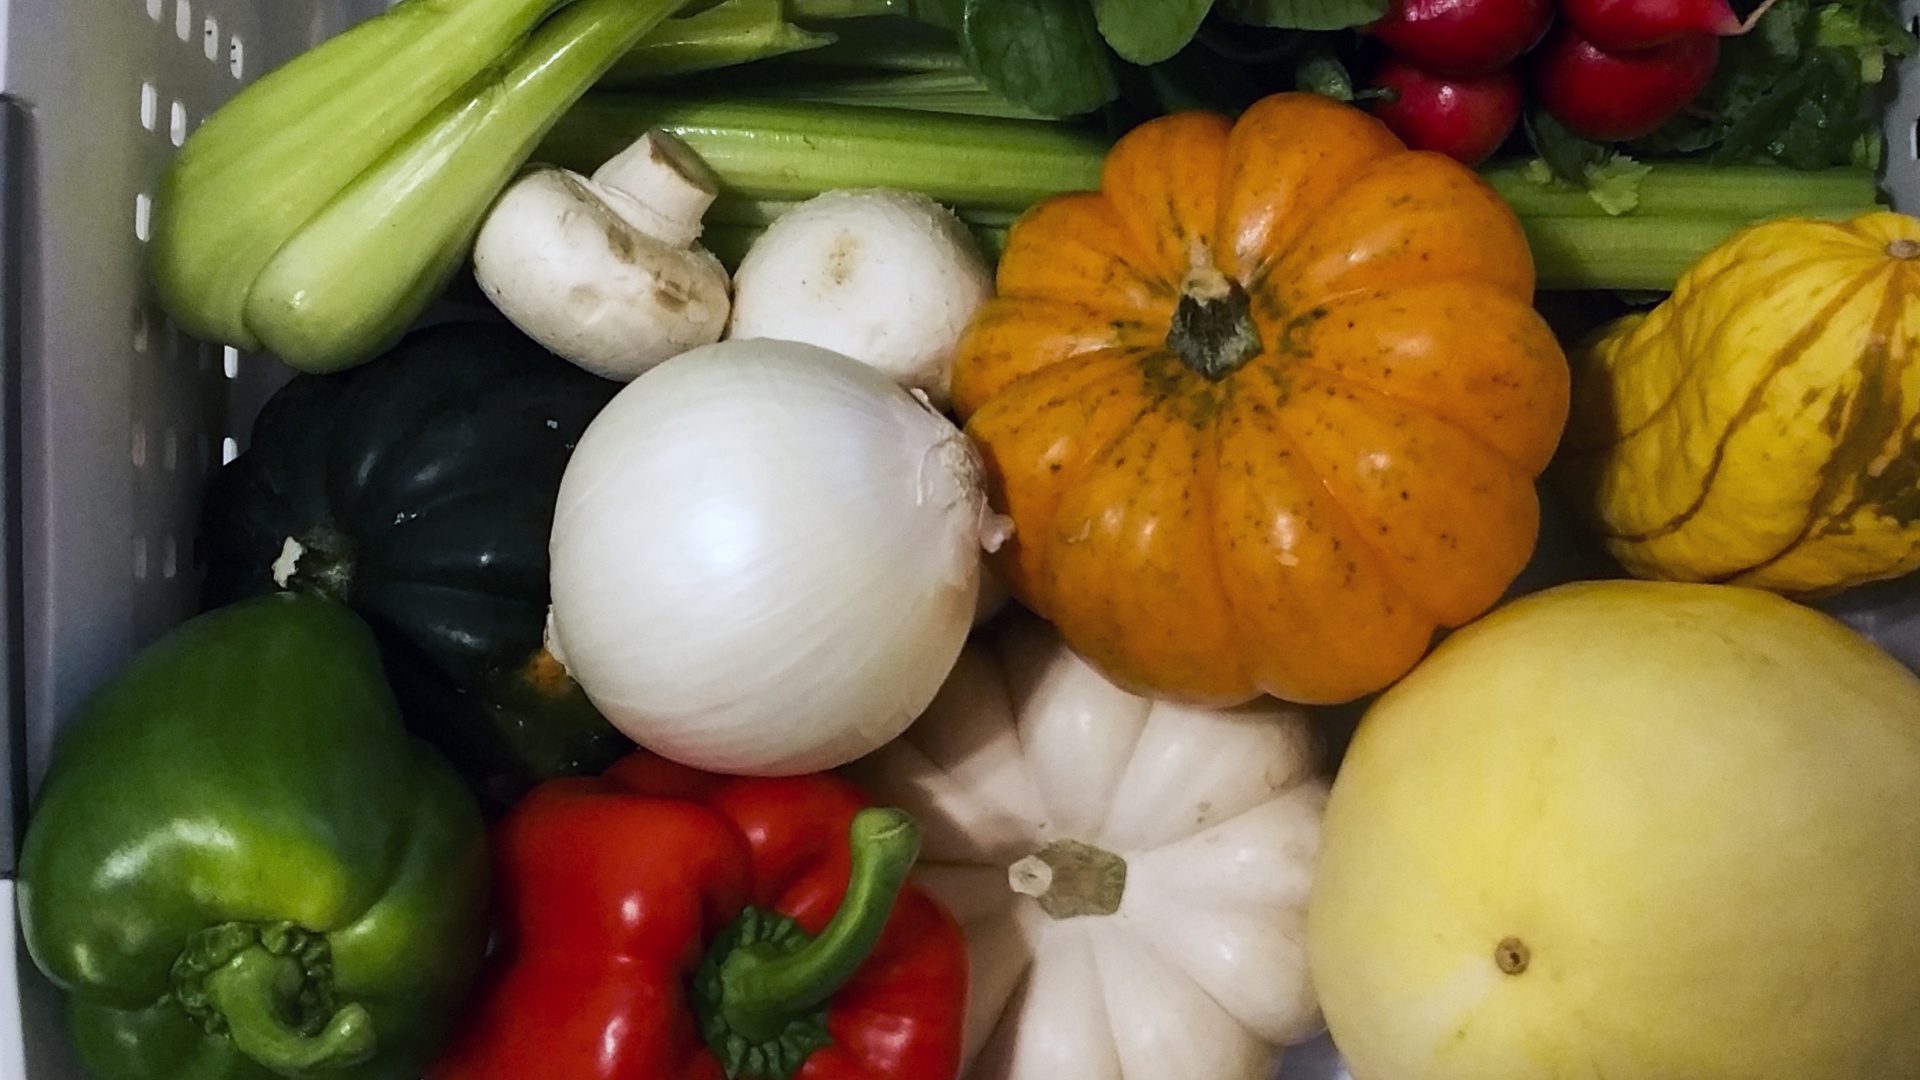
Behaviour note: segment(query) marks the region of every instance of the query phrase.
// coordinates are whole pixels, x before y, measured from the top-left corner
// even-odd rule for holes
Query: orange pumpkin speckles
[[[1472,171],[1438,155],[1411,152],[1362,111],[1312,94],[1276,94],[1233,122],[1205,112],[1173,115],[1136,128],[1109,153],[1100,191],[1060,196],[1036,206],[1014,226],[999,268],[997,294],[973,325],[954,366],[953,401],[986,459],[994,505],[1015,520],[1015,538],[995,557],[1012,590],[1110,678],[1135,692],[1214,705],[1266,693],[1303,702],[1344,702],[1392,683],[1422,656],[1437,628],[1468,622],[1493,604],[1531,556],[1539,521],[1533,481],[1547,465],[1567,417],[1569,372],[1556,340],[1532,307],[1533,261],[1514,215]]]

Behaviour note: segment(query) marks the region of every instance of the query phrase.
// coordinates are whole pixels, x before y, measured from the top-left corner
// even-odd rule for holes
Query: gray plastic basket
[[[0,1080],[82,1080],[68,1052],[55,995],[18,950],[12,891],[15,840],[28,791],[43,769],[57,724],[133,652],[190,612],[189,547],[198,492],[209,471],[237,451],[253,411],[287,373],[273,361],[187,339],[157,309],[144,278],[142,252],[154,183],[171,152],[197,123],[250,79],[311,44],[385,7],[384,0],[0,0],[0,464],[0,717],[5,720],[0,762],[8,796],[0,803]],[[1831,608],[1916,668],[1920,666],[1920,583],[1908,581],[1850,593]],[[1920,67],[1908,66],[1888,118],[1887,188],[1901,209],[1920,208]],[[1325,1039],[1292,1050],[1281,1073],[1285,1080],[1343,1080],[1345,1075]],[[1557,537],[1547,535],[1535,584],[1554,578]],[[1908,17],[1920,17],[1920,0],[1903,0]]]
[[[169,155],[194,125],[256,75],[383,6],[382,0],[14,0],[0,4],[0,294],[0,461],[0,697],[9,737],[2,745],[9,798],[0,804],[0,906],[7,920],[0,948],[0,1079],[77,1080],[52,991],[17,949],[11,876],[18,823],[30,783],[43,769],[55,726],[133,651],[190,612],[189,549],[198,491],[282,373],[277,363],[193,342],[175,330],[152,302],[141,254],[154,185]]]

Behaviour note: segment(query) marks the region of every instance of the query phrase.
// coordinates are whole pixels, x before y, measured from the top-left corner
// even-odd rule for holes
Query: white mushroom
[[[712,176],[685,145],[666,132],[650,131],[588,176],[549,166],[535,166],[515,181],[494,203],[476,238],[473,255],[475,278],[496,307],[526,334],[560,356],[605,377],[627,381],[674,355],[721,338],[729,313],[728,276],[718,259],[697,244],[702,217],[718,192]]]
[[[946,405],[954,352],[969,321],[992,292],[992,272],[970,234],[952,212],[925,196],[896,190],[876,189],[825,193],[782,213],[748,251],[735,274],[734,310],[727,333],[730,338],[776,338],[813,344],[856,358],[888,374],[901,386],[923,391],[937,405]]]

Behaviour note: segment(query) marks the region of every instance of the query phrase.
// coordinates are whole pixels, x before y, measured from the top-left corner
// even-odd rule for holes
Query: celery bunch
[[[439,295],[458,270],[489,204],[560,115],[613,64],[687,0],[576,0],[556,10],[558,0],[402,0],[398,5],[272,70],[215,113],[190,136],[164,176],[156,201],[149,268],[163,303],[182,329],[203,339],[272,352],[297,369],[325,372],[363,361],[397,338]]]
[[[1055,122],[918,107],[911,91],[893,104],[871,87],[846,100],[697,99],[608,91],[587,94],[553,129],[538,151],[543,159],[587,172],[647,128],[659,127],[679,135],[712,166],[726,189],[709,217],[708,243],[723,259],[741,252],[777,207],[830,189],[884,186],[919,191],[956,209],[990,253],[998,250],[1013,215],[1052,193],[1097,187],[1108,141],[1102,134]],[[1843,220],[1879,205],[1878,183],[1871,169],[1842,167],[1802,172],[1775,166],[1715,166],[1699,163],[1660,163],[1641,179],[1636,209],[1612,215],[1582,189],[1540,182],[1520,163],[1491,167],[1482,174],[1516,212],[1532,247],[1542,289],[1668,290],[1684,270],[1734,232],[1761,219],[1790,214]]]

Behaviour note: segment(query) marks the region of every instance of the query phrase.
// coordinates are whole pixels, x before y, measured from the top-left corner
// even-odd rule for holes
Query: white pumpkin
[[[1302,710],[1268,699],[1221,711],[1151,701],[1117,689],[1071,652],[1038,620],[1016,619],[968,647],[932,705],[902,738],[855,764],[853,772],[880,800],[913,813],[925,831],[919,876],[965,927],[973,966],[965,1075],[980,1080],[1262,1080],[1274,1073],[1281,1046],[1316,1033],[1323,1026],[1305,966],[1305,916],[1327,787],[1318,773],[1314,735]]]

